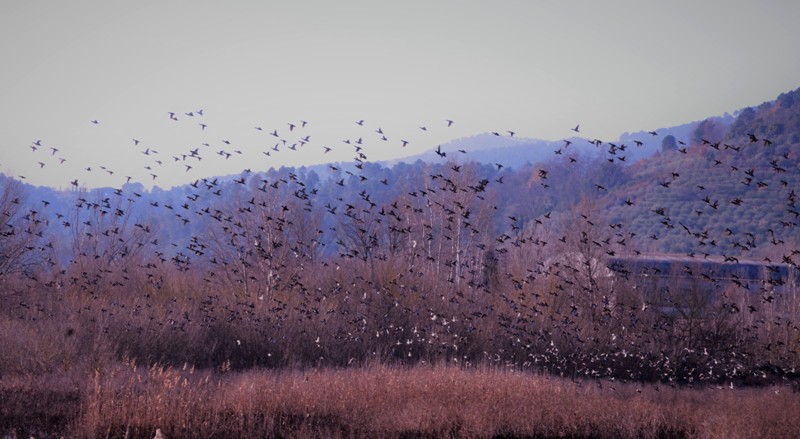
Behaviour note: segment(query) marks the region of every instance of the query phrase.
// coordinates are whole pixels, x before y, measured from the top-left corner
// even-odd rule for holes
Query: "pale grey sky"
[[[121,186],[127,175],[148,185],[170,186],[210,175],[234,173],[247,166],[255,171],[276,165],[352,159],[354,150],[341,140],[363,138],[368,158],[378,160],[416,153],[452,139],[490,131],[515,131],[517,136],[550,139],[569,137],[578,122],[584,136],[613,140],[623,132],[671,126],[760,103],[799,86],[800,1],[412,1],[341,1],[135,2],[81,1],[3,1],[0,5],[0,169],[30,183],[64,187],[77,178],[81,184]],[[173,157],[199,147],[203,160],[174,161]],[[270,151],[278,139],[269,134],[275,129],[287,144]],[[310,142],[292,151],[287,148],[310,134]],[[304,119],[309,125],[289,132],[289,122],[298,125]],[[233,154],[228,160],[217,154],[221,149]],[[29,147],[38,139],[42,145],[35,152]],[[389,140],[380,141],[379,127]]]

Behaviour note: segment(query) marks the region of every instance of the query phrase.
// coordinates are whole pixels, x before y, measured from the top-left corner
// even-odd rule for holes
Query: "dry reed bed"
[[[723,438],[800,438],[800,395],[787,388],[742,389],[706,388],[699,390],[646,387],[640,390],[636,384],[573,382],[566,380],[501,369],[415,366],[411,368],[373,366],[365,369],[226,372],[157,367],[143,368],[128,364],[96,372],[82,393],[79,409],[67,432],[76,437],[151,437],[157,426],[171,437],[495,437],[649,438],[670,437]],[[5,391],[9,380],[3,380]]]

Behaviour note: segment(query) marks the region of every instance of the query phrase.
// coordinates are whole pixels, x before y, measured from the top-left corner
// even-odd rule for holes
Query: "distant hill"
[[[798,241],[797,225],[800,219],[795,199],[800,183],[800,89],[781,95],[774,101],[740,111],[732,124],[712,119],[696,127],[686,148],[660,152],[631,166],[627,171],[629,181],[609,192],[603,200],[610,221],[627,224],[645,248],[653,251],[734,256],[749,255],[764,257],[780,253],[782,248]]]
[[[441,150],[447,157],[442,157],[434,150],[396,160],[388,163],[389,165],[399,162],[412,163],[418,160],[435,163],[448,160],[465,161],[473,161],[490,164],[499,163],[508,167],[528,162],[535,163],[546,160],[552,156],[555,150],[564,146],[564,142],[512,137],[507,135],[497,135],[488,133],[457,139],[442,145]]]
[[[653,155],[662,150],[662,142],[665,137],[671,135],[678,141],[691,144],[698,126],[702,123],[708,123],[705,121],[696,121],[668,128],[660,128],[654,131],[656,136],[646,131],[640,131],[632,133],[624,133],[618,138],[619,143],[632,144],[636,141],[642,142],[641,146],[632,150],[629,157],[631,163],[636,161]],[[723,127],[729,126],[735,121],[735,117],[730,114],[707,119],[713,121]]]
[[[440,188],[441,180],[457,177],[459,166],[471,162],[469,188],[481,187],[493,205],[490,233],[503,233],[509,217],[518,219],[513,226],[521,228],[545,214],[567,212],[581,202],[591,198],[608,223],[623,225],[630,251],[728,256],[784,256],[783,248],[797,244],[798,209],[794,200],[800,188],[800,89],[769,102],[728,115],[649,132],[625,133],[615,142],[575,137],[561,141],[522,139],[505,135],[484,134],[455,140],[440,147],[445,158],[433,151],[391,163],[351,162],[296,168],[287,167],[260,173],[245,173],[199,180],[191,185],[147,191],[140,183],[88,191],[73,190],[60,192],[49,188],[28,186],[27,203],[30,209],[50,215],[52,240],[68,244],[77,212],[93,204],[110,213],[118,202],[130,216],[129,221],[156,224],[161,235],[156,247],[167,254],[181,248],[180,242],[203,233],[212,208],[238,197],[247,201],[260,192],[276,196],[275,203],[286,205],[303,200],[307,211],[338,212],[359,202],[384,206]],[[670,134],[677,143],[666,149],[661,145]],[[330,250],[332,238],[323,242]]]
[[[399,162],[412,163],[418,160],[429,162],[440,162],[446,159],[475,161],[481,163],[492,164],[499,163],[505,167],[518,168],[525,163],[534,164],[547,161],[562,155],[570,156],[579,155],[591,155],[602,151],[593,141],[598,140],[606,144],[604,139],[593,139],[576,136],[562,140],[552,141],[538,139],[513,137],[502,133],[486,133],[473,136],[457,139],[442,145],[440,150],[448,155],[444,159],[434,150],[385,163],[389,166]],[[650,156],[661,150],[663,137],[671,135],[680,141],[689,142],[701,120],[676,126],[655,130],[657,137],[645,131],[630,133],[623,133],[618,139],[608,141],[617,145],[637,146],[628,150],[626,163],[631,163]],[[730,125],[735,120],[730,114],[713,119],[724,126]]]

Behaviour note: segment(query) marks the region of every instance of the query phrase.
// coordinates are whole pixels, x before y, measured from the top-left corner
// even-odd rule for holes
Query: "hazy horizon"
[[[6,65],[0,75],[1,170],[32,184],[66,188],[76,179],[87,187],[120,186],[128,180],[168,187],[207,176],[278,167],[353,160],[353,142],[360,138],[368,161],[393,159],[416,154],[452,140],[488,132],[549,140],[570,137],[578,123],[581,136],[611,140],[624,133],[678,125],[768,101],[799,86],[800,59],[791,55],[800,31],[791,21],[800,14],[800,5],[790,2],[720,2],[648,4],[638,2],[586,3],[506,2],[501,6],[471,2],[380,4],[366,2],[266,4],[249,2],[226,5],[181,2],[110,5],[101,2],[4,4],[0,9],[0,50]],[[771,54],[767,62],[758,58],[760,53]],[[195,148],[202,160],[190,157]]]

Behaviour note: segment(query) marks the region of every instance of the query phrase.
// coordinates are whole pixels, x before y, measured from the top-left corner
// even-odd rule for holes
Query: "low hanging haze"
[[[79,186],[120,186],[128,180],[165,187],[191,182],[199,178],[288,165],[295,166],[353,159],[358,138],[369,161],[393,159],[422,152],[455,139],[493,131],[522,137],[556,140],[576,135],[614,141],[623,133],[672,126],[758,104],[800,86],[799,27],[800,1],[606,1],[416,1],[391,2],[345,1],[236,1],[105,2],[6,1],[0,7],[0,171],[36,185],[69,188],[76,179]],[[570,130],[580,123],[580,135]]]

